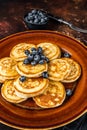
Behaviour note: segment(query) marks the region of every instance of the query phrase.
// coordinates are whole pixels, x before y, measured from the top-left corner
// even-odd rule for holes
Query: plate
[[[30,43],[37,44],[41,42],[52,42],[53,44],[57,44],[62,49],[65,51],[69,52],[76,61],[81,65],[82,73],[82,74],[76,86],[75,90],[73,94],[64,104],[59,107],[54,108],[50,109],[31,109],[23,108],[19,106],[14,105],[4,100],[0,94],[0,122],[1,122],[15,128],[23,129],[21,128],[30,129],[51,129],[59,127],[69,123],[73,121],[78,118],[86,112],[87,112],[87,68],[87,49],[78,41],[70,37],[63,35],[63,34],[52,31],[43,31],[45,30],[39,31],[40,30],[37,31],[28,31],[19,33],[9,36],[5,38],[0,41],[0,58],[7,56],[9,56],[10,51],[13,46],[17,44],[22,42],[26,42]]]

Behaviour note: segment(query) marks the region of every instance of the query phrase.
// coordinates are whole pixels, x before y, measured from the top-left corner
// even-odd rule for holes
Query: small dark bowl
[[[40,23],[31,23],[28,19],[27,17],[29,12],[26,14],[25,13],[24,20],[24,21],[28,28],[34,30],[38,30],[38,29],[42,30],[47,29],[48,24],[49,20],[48,16],[45,14],[47,18],[46,22]]]

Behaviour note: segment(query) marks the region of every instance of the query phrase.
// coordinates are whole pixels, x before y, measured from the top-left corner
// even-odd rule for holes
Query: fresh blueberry
[[[32,16],[32,13],[30,12],[29,11],[28,16]]]
[[[38,53],[41,54],[43,52],[42,47],[38,47],[37,50]]]
[[[34,18],[34,23],[39,23],[39,19],[37,17],[35,20]]]
[[[27,23],[29,21],[28,17],[26,17],[24,18]]]
[[[42,54],[40,55],[41,59],[45,60],[46,59],[45,55]]]
[[[40,10],[37,10],[37,11],[38,16],[41,12]]]
[[[29,50],[25,50],[24,52],[27,56],[31,53],[30,52]]]
[[[30,20],[33,20],[34,19],[32,15],[28,16],[29,21]]]
[[[34,57],[33,54],[29,54],[28,57],[29,62],[31,62],[32,61]]]
[[[36,8],[35,10],[34,8],[31,12],[32,14],[36,14],[37,12]]]
[[[45,61],[43,59],[39,61],[39,64],[44,64]]]
[[[36,49],[36,51],[32,51],[32,55],[34,55],[38,54],[37,51]]]
[[[41,56],[36,54],[34,57],[34,61],[39,62],[40,58],[40,57]]]
[[[42,16],[39,16],[37,17],[40,22],[41,17]]]
[[[22,82],[24,82],[26,79],[26,77],[24,76],[22,76],[18,79]]]
[[[67,52],[65,52],[64,55],[64,57],[69,58],[72,56]]]
[[[46,22],[48,19],[47,17],[44,18]]]
[[[46,56],[45,60],[48,64],[49,62],[49,60]]]
[[[34,18],[37,19],[38,19],[38,15],[34,15]]]
[[[0,83],[0,87],[1,87],[3,83]]]
[[[37,52],[36,48],[31,48],[32,53],[33,55],[37,54]]]
[[[66,89],[66,94],[68,97],[72,95],[72,90],[70,89]]]
[[[44,15],[42,11],[41,13],[40,11],[39,16],[43,17]]]
[[[29,24],[30,22],[32,25],[33,21],[34,20],[29,20]]]
[[[36,51],[36,48],[32,47],[34,48],[31,48],[31,51]]]
[[[31,64],[33,66],[37,64],[37,62],[36,61],[32,61]]]
[[[47,72],[43,72],[42,75],[43,78],[48,78],[48,76],[49,76]]]
[[[45,23],[45,19],[43,17],[41,20],[41,23]]]
[[[23,64],[29,64],[30,62],[28,58],[26,58],[25,60],[24,58]]]

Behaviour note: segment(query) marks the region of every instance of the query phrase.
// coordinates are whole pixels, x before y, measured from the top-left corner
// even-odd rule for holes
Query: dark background
[[[87,0],[0,0],[0,39],[1,39],[7,36],[15,33],[24,31],[29,30],[25,24],[23,20],[24,15],[28,12],[33,8],[43,9],[57,16],[61,17],[67,21],[68,21],[81,28],[86,29],[87,29]],[[47,29],[50,30],[52,30],[60,32],[69,36],[71,36],[77,39],[83,43],[87,48],[87,34],[77,32],[69,28],[68,26],[54,22],[55,21],[50,21]],[[75,121],[63,127],[57,129],[60,130],[87,130],[87,113]],[[0,124],[0,130],[16,130],[2,124]]]

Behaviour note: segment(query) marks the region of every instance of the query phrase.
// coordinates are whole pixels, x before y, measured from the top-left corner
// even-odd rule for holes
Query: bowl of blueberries
[[[26,13],[24,17],[24,21],[29,29],[46,29],[46,28],[48,24],[49,19],[45,12],[41,10],[37,9],[32,9],[30,12]]]

